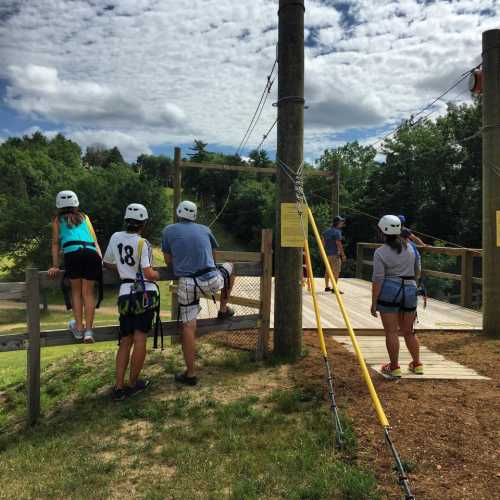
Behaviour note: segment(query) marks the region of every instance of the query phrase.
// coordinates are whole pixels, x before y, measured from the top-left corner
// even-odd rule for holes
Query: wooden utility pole
[[[332,218],[340,215],[340,179],[341,161],[338,157],[334,161],[333,169],[334,169],[333,173],[332,182]]]
[[[500,337],[500,28],[483,32],[483,112],[483,251],[483,332],[490,336]]]
[[[176,211],[178,206],[181,201],[182,185],[182,178],[181,171],[182,173],[181,162],[181,148],[175,146],[174,153],[174,172],[173,183],[174,187],[173,200],[172,223],[175,223],[177,218]],[[178,307],[177,294],[174,290],[171,295],[171,319],[173,320],[177,319],[178,313]]]
[[[279,0],[278,67],[278,98],[277,157],[293,171],[297,171],[303,160],[304,87],[304,0]],[[281,203],[292,203],[296,201],[294,184],[278,165],[277,227],[276,236],[275,284],[274,351],[276,355],[294,359],[300,354],[302,349],[302,296],[301,281],[303,248],[282,247],[281,234]]]

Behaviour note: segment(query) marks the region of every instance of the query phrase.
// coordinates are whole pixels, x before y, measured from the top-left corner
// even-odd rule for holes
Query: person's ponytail
[[[399,235],[385,235],[385,239],[386,243],[391,249],[395,251],[400,255],[403,249],[403,245],[405,245],[405,243]]]

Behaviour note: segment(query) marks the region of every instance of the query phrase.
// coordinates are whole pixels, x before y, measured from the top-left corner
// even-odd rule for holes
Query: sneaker
[[[85,331],[84,336],[84,343],[95,343],[93,331],[90,329],[89,329]]]
[[[175,381],[186,385],[195,386],[198,382],[198,381],[197,377],[189,377],[187,376],[187,372],[183,372],[175,375],[174,380],[175,378]]]
[[[68,328],[71,332],[76,340],[82,340],[84,337],[83,332],[78,330],[76,326],[76,320],[73,319],[69,321]]]
[[[389,379],[397,379],[401,378],[401,370],[399,366],[397,368],[393,369],[391,368],[391,364],[389,363],[387,364],[386,364],[381,367],[381,371],[383,376]]]
[[[345,293],[343,291],[339,290],[339,294],[343,295]],[[333,290],[331,290],[333,294],[335,294],[335,290],[331,289]]]
[[[127,392],[129,397],[133,396],[143,391],[150,385],[150,381],[146,379],[138,379],[136,382],[134,387],[130,387]]]
[[[235,312],[233,309],[228,306],[224,312],[219,310],[217,318],[221,320],[229,318],[233,316],[234,316]]]
[[[115,387],[113,387],[112,393],[112,397],[113,401],[121,401],[125,400],[128,396],[128,392],[125,388],[121,388],[119,389]]]
[[[421,363],[415,364],[413,361],[409,363],[409,371],[417,375],[423,375],[424,373],[423,364]]]
[[[325,287],[324,291],[327,292],[329,292],[334,291],[329,287]]]

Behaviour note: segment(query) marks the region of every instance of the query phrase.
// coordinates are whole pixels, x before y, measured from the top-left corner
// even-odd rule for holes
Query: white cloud
[[[237,147],[252,115],[274,59],[277,37],[277,0],[254,0],[248,3],[229,0],[192,0],[186,3],[167,0],[61,0],[57,1],[31,0],[27,2],[9,2],[0,9],[0,78],[9,81],[5,104],[37,123],[39,118],[49,122],[88,143],[93,137],[120,142],[130,154],[147,151],[157,144],[189,142],[195,137],[214,143]],[[305,148],[308,159],[326,145],[334,145],[336,133],[356,128],[363,137],[407,116],[425,105],[462,73],[476,64],[481,51],[481,31],[498,26],[498,19],[480,12],[497,9],[497,0],[455,0],[451,2],[420,2],[416,0],[353,0],[349,2],[308,0],[306,4],[306,33],[316,42],[306,48],[306,97],[310,106],[305,115],[306,131]],[[277,88],[276,84],[249,145],[254,147],[275,118],[276,108],[271,107]],[[265,144],[272,150],[274,134]]]

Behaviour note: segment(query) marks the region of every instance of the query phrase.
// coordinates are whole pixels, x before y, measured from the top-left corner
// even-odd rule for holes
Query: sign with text
[[[281,203],[281,247],[286,247],[303,248],[304,244],[304,229],[307,236],[308,222],[304,205],[302,208],[303,212],[302,221],[297,209],[297,203]]]

